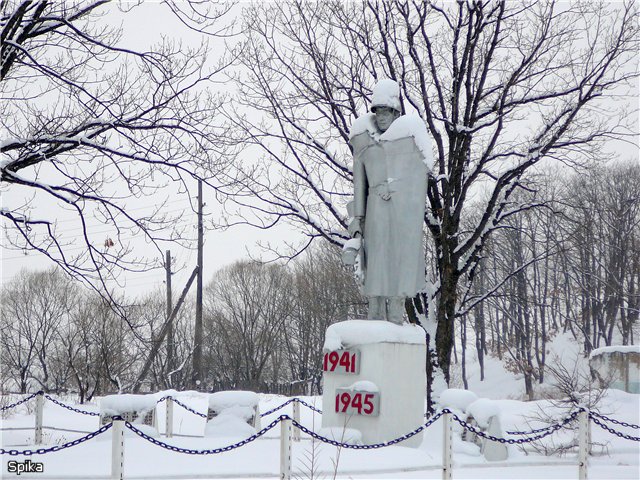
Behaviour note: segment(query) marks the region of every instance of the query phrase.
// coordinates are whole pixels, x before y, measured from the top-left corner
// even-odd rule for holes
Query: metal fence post
[[[112,461],[111,476],[112,480],[124,480],[124,421],[120,419],[119,420],[113,419],[112,436]]]
[[[589,416],[588,411],[584,410],[579,412],[578,419],[579,417],[579,430],[578,434],[579,438],[579,450],[578,454],[579,472],[579,480],[587,480],[588,476],[588,470],[589,438]]]
[[[45,399],[44,395],[41,391],[36,397],[35,423],[35,444],[37,445],[42,444],[43,440],[42,438],[43,434],[43,408]]]
[[[293,420],[295,420],[299,425],[300,421],[300,405],[298,401],[294,399],[293,404]],[[298,442],[300,441],[301,434],[299,428],[298,429],[297,427],[293,429],[293,441]]]
[[[173,435],[173,411],[174,403],[172,397],[167,397],[166,402],[166,417],[165,415],[166,421],[166,437],[170,439]]]
[[[291,419],[286,419],[281,420],[280,464],[280,480],[291,480],[291,447],[292,425]]]
[[[443,443],[442,476],[442,480],[451,480],[452,478],[453,461],[452,456],[452,437],[453,433],[452,424],[452,418],[450,413],[443,413]]]

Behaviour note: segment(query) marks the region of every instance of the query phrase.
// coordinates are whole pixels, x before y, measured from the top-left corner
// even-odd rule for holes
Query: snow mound
[[[256,429],[237,416],[226,411],[207,422],[204,433],[205,437],[229,437],[246,438],[256,434]]]
[[[375,383],[370,381],[363,380],[353,383],[351,386],[345,387],[348,390],[354,391],[369,392],[379,392],[379,388]]]
[[[590,355],[590,359],[596,356],[601,355],[607,353],[640,353],[640,345],[612,345],[598,348],[591,351]]]
[[[466,412],[469,405],[479,399],[473,391],[461,389],[447,389],[441,393],[439,400],[439,404],[444,408],[454,409]]]
[[[356,238],[352,238],[345,242],[344,247],[343,245],[343,250],[351,249],[358,250],[361,248],[361,238],[357,237]]]
[[[416,145],[423,157],[423,161],[430,171],[432,171],[434,162],[431,146],[431,140],[424,122],[419,116],[414,114],[401,116],[395,120],[385,132],[381,134],[378,130],[375,123],[375,113],[368,113],[359,117],[353,122],[349,135],[350,140],[357,135],[368,132],[375,141],[393,141],[409,137],[413,137]]]
[[[375,114],[371,113],[367,113],[359,117],[353,122],[349,135],[349,140],[358,135],[367,132],[376,140],[379,138],[380,134],[374,122]]]
[[[423,329],[415,325],[407,324],[401,325],[397,325],[391,322],[376,320],[349,320],[330,325],[326,332],[325,340],[323,348],[324,351],[332,351],[357,345],[381,343],[425,344],[425,333]]]
[[[431,172],[433,169],[433,157],[431,147],[431,140],[424,121],[417,115],[404,115],[395,120],[385,132],[379,137],[381,141],[391,141],[409,137],[413,137],[416,145],[423,157],[423,161]]]
[[[249,391],[223,391],[214,393],[209,396],[209,409],[215,412],[219,415],[223,414],[233,416],[240,419],[245,422],[250,421],[258,414],[259,397],[257,393]]]
[[[489,421],[491,417],[499,415],[500,409],[496,401],[484,398],[480,398],[467,406],[466,411],[467,414],[472,415],[480,427],[486,429],[489,427]]]
[[[471,456],[477,457],[481,456],[480,446],[470,442],[464,441],[458,438],[454,438],[452,444],[452,449],[454,453],[459,453]]]
[[[118,394],[120,395],[109,395],[102,398],[100,402],[100,413],[104,416],[111,416],[122,415],[127,412],[136,412],[139,414],[150,411],[155,408],[157,401],[155,395]]]
[[[255,408],[259,403],[259,398],[257,393],[250,391],[220,391],[209,395],[209,408],[218,412],[221,412],[231,407],[241,406]]]

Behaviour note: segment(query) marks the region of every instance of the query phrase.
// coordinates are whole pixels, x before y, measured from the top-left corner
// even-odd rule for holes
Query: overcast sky
[[[103,20],[115,25],[122,25],[123,36],[122,44],[134,49],[145,50],[160,42],[162,35],[181,41],[186,45],[197,45],[201,40],[201,35],[186,28],[169,9],[155,1],[148,0],[125,14],[113,6]],[[250,251],[254,257],[260,256],[261,250],[255,246],[258,241],[280,244],[297,235],[285,228],[262,231],[246,227],[235,227],[226,231],[207,230],[205,237],[205,254],[204,277],[206,283],[216,270],[241,258],[247,258]],[[2,249],[2,282],[8,282],[21,268],[36,269],[50,268],[53,264],[37,253]],[[163,287],[165,275],[163,269],[158,271],[127,275],[122,279],[128,295],[139,295],[157,288]],[[179,294],[196,262],[197,255],[195,249],[189,249],[174,245],[167,245],[171,250],[177,267],[183,267],[173,278],[175,297]],[[186,195],[178,196],[172,195],[168,210],[173,213],[181,213],[180,224],[191,229],[195,239],[197,219]],[[219,218],[221,210],[210,190],[204,189],[205,212],[208,216],[208,223]],[[127,206],[137,214],[151,210],[156,203],[164,200],[165,194],[156,199],[148,197]],[[628,143],[612,142],[611,147],[621,152],[621,156],[628,158],[637,158],[637,148]],[[58,217],[58,227],[63,232],[71,235],[76,227],[72,218]],[[212,54],[211,60],[215,62],[215,55],[225,47],[221,40],[211,39],[210,50]],[[139,253],[146,253],[150,250],[143,241],[131,240]],[[94,233],[100,235],[104,230],[105,240],[110,232],[96,224]],[[2,205],[7,206],[12,201],[19,201],[5,196]]]

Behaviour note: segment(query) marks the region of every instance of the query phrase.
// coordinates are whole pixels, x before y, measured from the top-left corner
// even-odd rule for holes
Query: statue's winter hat
[[[374,113],[377,107],[389,107],[394,109],[399,112],[401,112],[400,96],[400,91],[398,83],[389,79],[382,79],[377,83],[373,89],[372,96],[371,111]]]

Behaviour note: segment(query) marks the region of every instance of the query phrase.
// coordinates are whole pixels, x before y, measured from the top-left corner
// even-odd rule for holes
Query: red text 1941
[[[335,351],[325,352],[323,360],[323,371],[330,372],[352,374],[359,374],[360,354],[358,350],[335,350]]]

